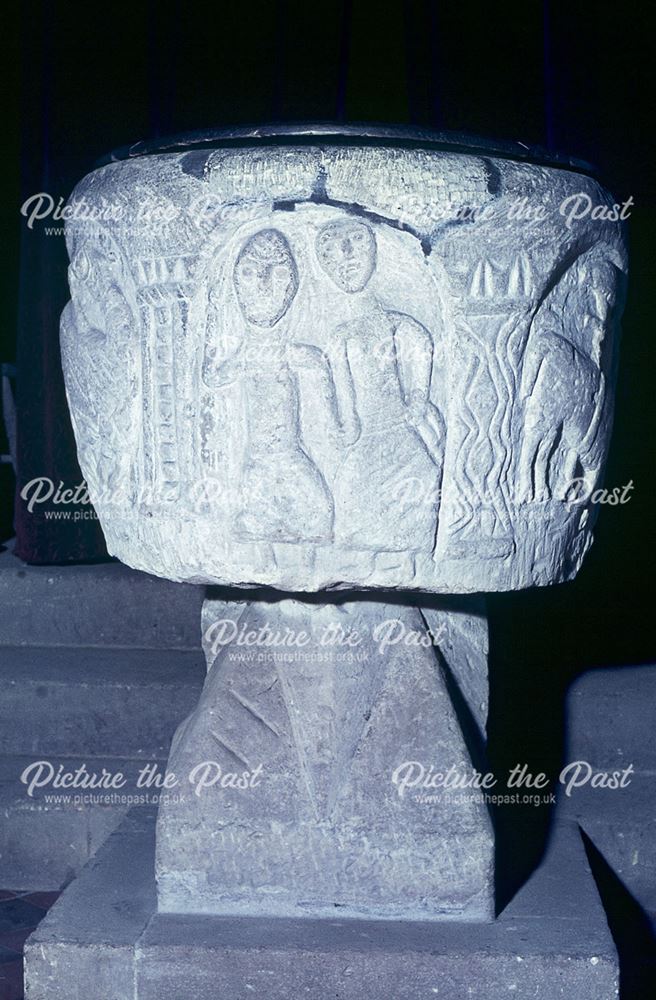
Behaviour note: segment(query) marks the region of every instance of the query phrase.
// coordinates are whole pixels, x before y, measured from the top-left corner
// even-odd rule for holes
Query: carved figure
[[[116,505],[132,496],[131,475],[135,449],[131,406],[137,392],[134,356],[134,333],[137,323],[123,291],[128,277],[118,252],[109,237],[103,237],[96,245],[79,247],[69,267],[69,280],[74,299],[66,311],[62,329],[65,351],[69,343],[74,344],[74,361],[68,372],[67,391],[78,430],[85,445],[81,450],[81,463],[88,482]],[[127,373],[128,393],[125,399],[114,392],[115,373],[118,366]]]
[[[318,349],[306,344],[290,343],[283,321],[296,295],[298,284],[297,268],[289,243],[281,231],[271,228],[259,231],[246,241],[238,254],[233,271],[234,293],[247,325],[239,345],[231,356],[217,360],[216,346],[207,346],[202,372],[203,382],[212,389],[237,386],[240,412],[244,413],[246,425],[235,527],[239,536],[268,541],[318,541],[331,539],[333,524],[333,499],[324,477],[304,447],[300,422],[300,396],[298,368],[313,367],[321,373],[329,396],[335,395],[326,359]]]
[[[431,550],[435,536],[445,432],[442,416],[430,399],[433,347],[432,335],[411,316],[384,309],[374,294],[366,290],[376,267],[377,248],[374,233],[368,225],[355,219],[326,223],[316,238],[316,253],[322,269],[344,293],[360,297],[353,305],[353,318],[336,329],[329,353],[341,411],[350,413],[346,422],[357,429],[357,439],[351,444],[336,473],[334,487],[336,506],[335,541],[344,545],[390,551]],[[399,510],[392,527],[389,522],[390,507]]]
[[[520,476],[519,489],[521,498],[537,501],[565,497],[572,480],[583,476],[594,488],[600,475],[606,447],[607,388],[610,359],[602,347],[610,313],[614,310],[616,279],[609,271],[614,269],[612,264],[605,262],[585,266],[580,264],[563,278],[534,320],[525,355],[520,391],[524,409],[524,430],[519,462]],[[572,317],[579,321],[576,330],[571,327]]]

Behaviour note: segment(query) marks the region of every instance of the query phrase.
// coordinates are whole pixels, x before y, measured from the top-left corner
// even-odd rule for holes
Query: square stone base
[[[482,1000],[537,998],[541,1000],[610,1000],[618,995],[617,958],[576,825],[556,826],[544,861],[496,921],[489,923],[424,922],[341,919],[336,911],[335,919],[201,916],[157,913],[154,877],[154,825],[144,813],[130,816],[62,896],[26,944],[26,1000],[251,1000],[375,1000],[393,996],[397,1000],[461,1000],[469,996]]]

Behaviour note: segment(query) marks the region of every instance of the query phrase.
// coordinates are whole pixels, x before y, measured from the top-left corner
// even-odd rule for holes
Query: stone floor
[[[0,890],[0,1000],[23,1000],[23,946],[25,941],[58,898],[59,892],[24,892],[8,890]]]

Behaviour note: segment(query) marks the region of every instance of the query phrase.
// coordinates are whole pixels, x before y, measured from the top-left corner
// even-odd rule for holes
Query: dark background
[[[631,265],[617,395],[616,422],[606,480],[609,488],[634,482],[629,504],[600,509],[595,543],[577,580],[572,584],[491,598],[493,650],[491,739],[494,762],[502,770],[524,760],[536,770],[557,772],[563,751],[563,697],[573,677],[587,668],[648,662],[654,658],[653,564],[655,503],[653,398],[654,394],[654,206],[652,121],[654,44],[641,5],[562,2],[403,2],[248,0],[244,3],[91,5],[30,2],[23,4],[23,22],[16,52],[21,95],[20,157],[7,158],[2,208],[10,253],[2,271],[2,359],[18,363],[19,478],[24,482],[40,474],[72,484],[80,481],[63,394],[57,343],[58,316],[67,298],[63,237],[45,236],[42,223],[29,232],[18,211],[23,199],[41,190],[63,198],[104,152],[137,140],[195,128],[277,120],[324,120],[411,123],[533,143],[575,154],[595,163],[619,202],[632,195],[635,205],[630,219]],[[17,509],[18,553],[29,562],[70,561],[103,557],[102,538],[93,524],[49,523]],[[3,467],[2,538],[11,535],[9,469]]]

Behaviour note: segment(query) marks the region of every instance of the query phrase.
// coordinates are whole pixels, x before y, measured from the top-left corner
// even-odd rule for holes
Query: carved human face
[[[373,232],[365,223],[348,220],[328,223],[320,230],[316,242],[316,252],[321,266],[336,285],[344,291],[350,293],[360,291],[365,287],[374,271],[376,263],[376,244]]]
[[[88,280],[91,270],[91,262],[88,253],[83,248],[74,255],[69,266],[69,282],[80,282]]]
[[[298,288],[298,275],[291,249],[284,235],[276,229],[265,229],[251,236],[243,246],[236,260],[234,271],[234,281],[238,302],[247,322],[260,327],[273,327],[289,309]]]
[[[81,249],[73,257],[68,269],[69,283],[73,296],[74,310],[83,320],[87,327],[102,327],[104,318],[103,295],[98,293],[102,271],[97,265],[97,255],[91,255],[86,249]]]

